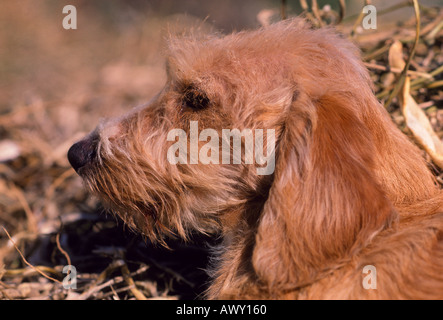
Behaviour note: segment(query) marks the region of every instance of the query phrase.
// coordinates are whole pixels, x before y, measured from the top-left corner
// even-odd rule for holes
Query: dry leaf
[[[427,152],[429,154],[436,165],[443,169],[443,144],[442,142],[434,131],[425,113],[418,105],[409,92],[410,82],[409,77],[406,77],[401,94],[400,102],[402,111],[407,125],[417,140]]]
[[[21,150],[20,152],[20,148],[14,141],[8,140],[3,140],[1,141],[0,142],[0,162],[4,162],[12,160],[20,156]]]
[[[257,15],[257,20],[259,21],[260,25],[264,27],[269,26],[272,22],[272,18],[273,16],[278,14],[278,10],[274,9],[262,9]]]
[[[423,110],[418,105],[414,99],[410,94],[410,81],[409,76],[406,76],[402,89],[399,95],[399,100],[402,112],[407,126],[411,131],[418,142],[426,151],[429,154],[436,165],[443,169],[443,143],[439,138],[433,129],[427,116]],[[403,58],[402,45],[400,41],[396,40],[390,47],[388,56],[390,67],[393,68],[403,69],[405,66],[405,62]]]
[[[390,67],[392,68],[396,68],[402,70],[405,66],[405,62],[403,58],[402,45],[402,44],[399,40],[395,40],[393,44],[391,46],[389,50],[388,58]]]

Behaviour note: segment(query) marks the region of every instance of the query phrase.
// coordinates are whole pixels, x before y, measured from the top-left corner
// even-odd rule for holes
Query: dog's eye
[[[193,86],[190,86],[185,88],[183,92],[183,96],[182,103],[183,101],[183,106],[197,111],[200,110],[207,108],[209,106],[210,102],[209,98],[202,92]]]

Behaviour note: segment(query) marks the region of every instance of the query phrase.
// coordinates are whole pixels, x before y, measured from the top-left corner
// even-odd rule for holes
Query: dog
[[[212,279],[205,297],[212,299],[443,299],[443,194],[421,152],[392,122],[389,115],[375,97],[368,72],[362,63],[358,49],[331,28],[313,29],[304,19],[296,18],[279,22],[260,29],[224,35],[185,36],[169,39],[166,58],[167,81],[163,90],[147,104],[136,108],[120,118],[102,121],[94,131],[69,149],[68,159],[87,187],[132,228],[152,241],[164,243],[169,235],[188,239],[191,232],[222,234],[223,239],[209,271]],[[275,147],[266,143],[263,152],[275,156],[275,167],[266,174],[257,174],[264,164],[245,162],[247,151],[245,135],[238,138],[244,150],[239,164],[231,153],[227,161],[217,161],[226,142],[225,129],[260,131],[265,142],[275,139]],[[204,149],[213,161],[196,161],[191,155]],[[196,124],[207,135],[192,139],[191,124]],[[265,130],[272,130],[273,136],[265,135]]]

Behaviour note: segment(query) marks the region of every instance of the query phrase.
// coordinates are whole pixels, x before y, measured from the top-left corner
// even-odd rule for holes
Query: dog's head
[[[168,78],[163,90],[146,105],[137,108],[120,118],[102,122],[89,136],[72,146],[68,154],[71,164],[82,177],[88,187],[129,224],[153,239],[164,233],[177,233],[183,237],[192,228],[206,233],[225,225],[225,220],[234,225],[238,214],[247,202],[265,198],[275,170],[275,148],[284,126],[284,115],[303,89],[295,82],[294,63],[303,64],[294,60],[296,54],[282,48],[291,36],[285,32],[293,32],[294,27],[287,23],[284,27],[286,31],[273,28],[263,31],[239,33],[224,37],[214,36],[170,39],[166,67]]]
[[[340,259],[363,245],[388,224],[396,215],[388,198],[388,186],[397,184],[402,173],[384,181],[380,176],[397,166],[388,158],[380,161],[382,149],[402,147],[387,143],[386,135],[394,134],[383,111],[373,95],[368,74],[361,62],[356,48],[334,32],[327,30],[313,30],[298,19],[279,23],[257,31],[243,32],[221,37],[170,39],[167,63],[167,82],[163,90],[147,104],[116,120],[104,121],[88,137],[72,146],[68,155],[71,164],[82,177],[86,185],[130,225],[153,239],[162,239],[162,235],[175,232],[184,238],[191,229],[203,232],[218,230],[231,232],[244,216],[245,209],[254,207],[256,220],[243,222],[252,224],[257,236],[252,258],[257,274],[269,283],[282,283],[312,276],[312,266],[327,267],[329,261]],[[404,176],[423,174],[421,166],[418,174],[406,168]]]

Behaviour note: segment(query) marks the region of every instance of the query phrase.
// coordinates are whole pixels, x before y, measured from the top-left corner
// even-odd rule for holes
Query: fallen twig
[[[58,280],[47,275],[43,272],[28,262],[20,250],[17,246],[8,232],[4,227],[2,227],[9,239],[12,243],[24,262],[24,263],[30,267],[38,273],[44,277],[54,282],[56,282],[60,284],[62,284],[61,281]]]

